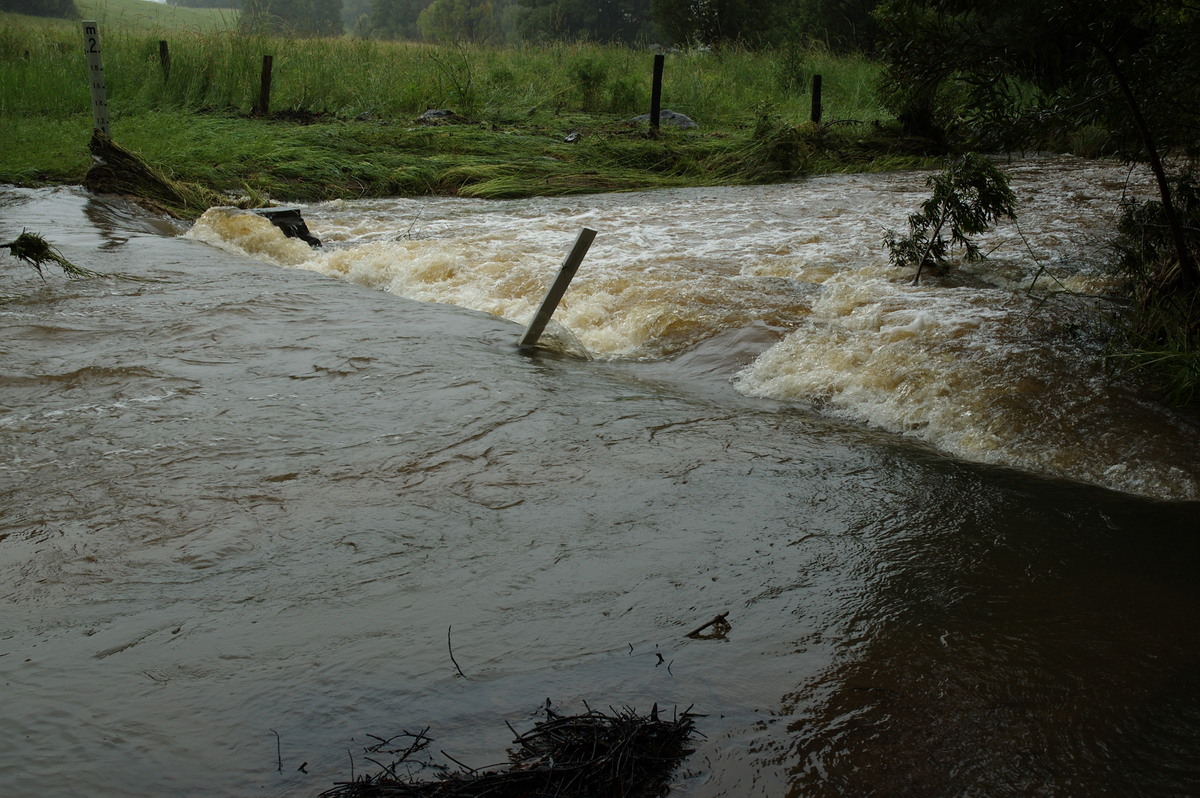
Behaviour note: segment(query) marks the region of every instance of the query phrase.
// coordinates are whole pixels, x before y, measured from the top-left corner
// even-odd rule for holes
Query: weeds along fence
[[[271,109],[386,119],[410,118],[430,108],[444,108],[499,125],[568,112],[625,117],[648,110],[653,54],[645,50],[586,43],[559,43],[526,46],[438,45],[343,38],[303,39],[221,32],[173,31],[166,33],[101,28],[106,78],[113,118],[170,109],[248,112],[258,100],[263,55],[274,56]],[[837,57],[819,49],[784,48],[763,52],[733,49],[671,53],[667,59],[662,106],[693,117],[710,129],[749,126],[765,106],[782,119],[798,123],[808,118],[808,89],[812,73],[823,73],[826,119],[876,120],[886,117],[873,94],[878,68],[864,59]],[[40,27],[7,25],[0,32],[0,114],[65,116],[88,113],[89,99],[79,34],[74,24]],[[164,75],[159,44],[167,41],[171,71]]]

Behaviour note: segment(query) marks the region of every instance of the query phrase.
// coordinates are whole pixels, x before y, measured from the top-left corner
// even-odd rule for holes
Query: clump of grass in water
[[[65,274],[72,278],[88,278],[101,277],[105,275],[75,265],[67,259],[40,234],[23,231],[15,240],[6,244],[0,244],[0,248],[7,248],[12,256],[24,261],[36,271],[41,279],[45,282],[44,266],[51,264],[58,266]]]

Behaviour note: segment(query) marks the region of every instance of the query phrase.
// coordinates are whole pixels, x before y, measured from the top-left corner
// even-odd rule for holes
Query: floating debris
[[[483,771],[468,769],[422,782],[396,773],[402,765],[430,766],[409,758],[424,750],[432,740],[425,733],[399,735],[366,750],[374,754],[384,753],[400,757],[376,776],[364,776],[321,793],[321,798],[526,798],[613,798],[648,798],[667,794],[670,778],[679,763],[693,751],[687,747],[696,733],[690,708],[669,721],[658,718],[657,703],[647,717],[627,708],[607,714],[589,708],[584,714],[565,716],[553,712],[547,700],[546,719],[513,740],[518,748],[509,752],[510,765],[506,769]],[[412,741],[401,748],[382,750],[400,737]]]
[[[8,249],[11,255],[29,264],[44,281],[45,277],[43,267],[48,264],[57,265],[64,273],[73,278],[90,278],[106,276],[101,273],[78,267],[68,260],[41,235],[24,231],[13,241],[0,246]]]
[[[729,611],[727,610],[718,614],[711,620],[690,632],[685,636],[691,638],[702,639],[703,637],[716,638],[723,638],[732,628],[728,620]],[[703,631],[712,629],[708,635],[702,635]]]
[[[316,237],[312,235],[305,222],[299,209],[292,207],[276,207],[252,209],[254,213],[259,214],[270,221],[283,232],[286,237],[301,239],[314,248],[322,247],[322,242]]]

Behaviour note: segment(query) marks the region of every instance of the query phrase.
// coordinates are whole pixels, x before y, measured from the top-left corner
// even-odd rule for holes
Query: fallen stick
[[[467,678],[454,657],[451,642],[451,634],[452,626],[449,626],[447,633],[447,641],[450,657],[460,677]]]
[[[684,636],[691,637],[697,636],[701,632],[710,627],[715,625],[722,624],[729,627],[727,619],[728,610],[719,614],[712,619]]]

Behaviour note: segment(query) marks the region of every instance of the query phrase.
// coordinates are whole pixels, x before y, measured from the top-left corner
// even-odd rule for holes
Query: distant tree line
[[[758,46],[805,39],[823,41],[835,50],[871,51],[880,28],[872,13],[880,0],[431,0],[347,0],[369,3],[369,10],[356,32],[389,38],[474,41],[532,41],[556,39],[585,40],[633,44],[648,43],[711,47],[732,44]]]
[[[0,11],[38,16],[68,18],[75,18],[79,16],[73,0],[0,0]]]
[[[343,0],[241,0],[242,13],[239,19],[240,28],[247,32],[330,36],[341,35],[344,29],[342,15]]]
[[[447,42],[506,43],[558,40],[585,40],[612,43],[718,47],[732,43],[751,47],[809,40],[821,41],[837,51],[874,52],[882,29],[873,12],[882,0],[620,0],[166,0],[171,6],[241,10],[240,25],[244,31],[312,35],[338,35],[348,31],[358,36]],[[74,0],[0,0],[0,10],[41,16],[78,17]]]
[[[166,0],[173,5],[197,8],[243,9],[243,30],[330,36],[347,31],[357,36],[446,42],[507,43],[559,40],[586,40],[611,43],[717,47],[732,44],[754,47],[818,40],[836,51],[875,52],[882,29],[873,12],[883,0],[340,0]],[[68,3],[73,0],[0,0],[4,3]]]
[[[193,8],[211,8],[230,9],[235,10],[240,9],[242,4],[241,0],[167,0],[168,5]]]

